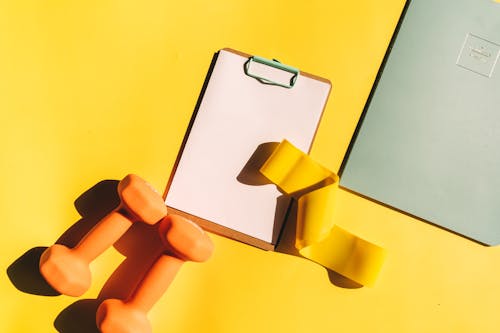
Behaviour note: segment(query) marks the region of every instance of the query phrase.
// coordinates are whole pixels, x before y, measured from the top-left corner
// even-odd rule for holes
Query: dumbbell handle
[[[111,246],[124,234],[131,225],[132,221],[117,210],[114,210],[98,222],[73,249],[73,253],[89,263]]]
[[[129,306],[142,312],[147,313],[166,291],[175,277],[182,265],[186,261],[166,254],[161,254],[153,264],[135,290],[125,303]]]

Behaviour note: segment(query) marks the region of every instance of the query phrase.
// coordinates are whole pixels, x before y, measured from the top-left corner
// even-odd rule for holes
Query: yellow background
[[[5,270],[21,255],[35,246],[49,246],[79,218],[73,200],[103,179],[119,179],[129,172],[141,175],[159,189],[164,189],[214,52],[225,46],[279,60],[332,80],[333,90],[312,151],[313,157],[332,170],[338,169],[405,1],[401,0],[317,1],[199,1],[51,0],[41,1],[9,0],[0,2],[0,177],[1,266],[0,285],[0,332],[54,332],[54,319],[77,299],[65,296],[51,297],[21,293],[9,280]],[[337,215],[338,225],[387,249],[389,255],[375,288],[348,289],[333,285],[322,267],[304,259],[280,253],[265,252],[215,235],[216,253],[207,264],[186,264],[167,293],[149,314],[156,332],[498,332],[500,249],[487,248],[345,192],[340,191]],[[93,286],[82,298],[95,298],[108,277],[124,258],[113,247],[92,264]]]

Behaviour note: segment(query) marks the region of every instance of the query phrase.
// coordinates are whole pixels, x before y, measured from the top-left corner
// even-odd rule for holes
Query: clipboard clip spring
[[[257,56],[251,56],[248,60],[244,65],[244,71],[247,76],[257,79],[260,83],[280,86],[286,88],[292,88],[295,84],[297,80],[300,70],[288,65],[283,64],[276,59],[270,60],[263,57]],[[282,82],[279,82],[250,71],[251,65],[253,62],[269,66],[292,74],[292,77],[290,78],[288,84],[286,81]]]

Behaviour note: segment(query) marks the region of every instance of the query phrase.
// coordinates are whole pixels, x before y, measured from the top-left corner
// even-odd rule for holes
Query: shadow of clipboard
[[[182,215],[196,222],[208,231],[267,250],[274,250],[290,206],[290,198],[283,195],[274,185],[269,183],[257,171],[260,163],[268,156],[276,144],[286,138],[302,151],[309,152],[331,90],[331,83],[326,79],[296,70],[275,60],[266,60],[227,48],[215,54],[167,186],[164,197],[170,212]]]

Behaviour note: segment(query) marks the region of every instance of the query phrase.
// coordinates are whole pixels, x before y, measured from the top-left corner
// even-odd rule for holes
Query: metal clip
[[[244,66],[244,70],[246,75],[256,79],[261,83],[279,86],[286,88],[292,88],[295,84],[299,74],[299,69],[283,64],[275,59],[271,60],[262,57],[256,56],[251,56]],[[263,64],[293,74],[288,84],[284,83],[277,82],[272,80],[250,72],[250,67],[252,62]]]

